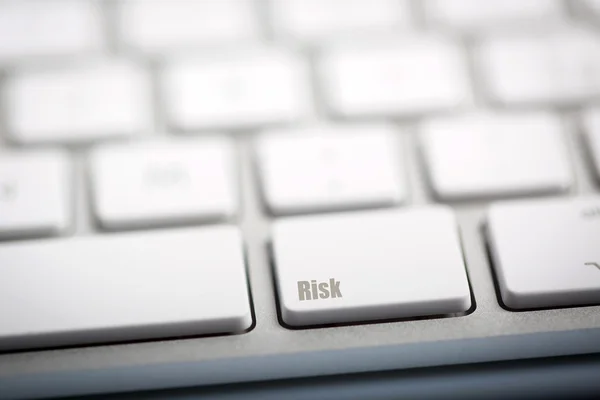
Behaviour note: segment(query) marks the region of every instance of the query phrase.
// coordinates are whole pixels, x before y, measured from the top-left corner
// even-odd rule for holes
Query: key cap
[[[26,58],[44,56],[69,56],[96,52],[104,47],[101,23],[101,10],[98,2],[81,0],[51,0],[41,1],[21,0],[19,1],[0,1],[0,63],[20,61]]]
[[[163,81],[166,99],[165,105],[171,124],[178,130],[193,130],[207,128],[239,128],[264,124],[294,121],[305,115],[308,105],[308,82],[306,66],[300,58],[289,52],[270,49],[260,51],[248,52],[235,55],[175,62],[166,68]]]
[[[192,223],[230,218],[237,210],[238,197],[235,179],[236,173],[233,143],[227,138],[203,138],[168,142],[160,141],[139,144],[135,146],[105,145],[94,150],[91,159],[95,214],[101,225],[107,229],[122,229],[185,223]]]
[[[600,181],[600,109],[594,108],[596,109],[591,109],[585,112],[584,117],[584,127],[587,132],[587,142],[595,169],[595,173],[598,180]]]
[[[123,42],[128,46],[148,52],[162,52],[172,50],[189,48],[193,46],[221,44],[257,39],[258,31],[257,23],[254,13],[252,1],[244,0],[195,1],[185,0],[128,0],[119,4],[120,10],[118,22]]]
[[[512,309],[570,306],[600,303],[600,196],[575,199],[535,201],[494,204],[489,210],[487,226],[491,253],[502,300],[506,306]]]
[[[506,105],[567,105],[592,98],[600,94],[600,41],[594,34],[582,31],[555,32],[542,37],[510,37],[490,39],[484,42],[477,51],[477,56],[483,77],[486,94],[493,102]]]
[[[540,112],[525,114],[476,114],[459,117],[440,118],[424,124],[421,139],[422,152],[428,168],[429,178],[435,197],[444,200],[460,200],[464,199],[519,195],[533,193],[557,193],[567,190],[571,184],[571,170],[562,137],[563,129],[560,119],[552,114]]]
[[[66,154],[56,150],[37,150],[26,152],[7,152],[0,154],[0,239],[56,235],[62,233],[69,227],[71,219],[71,166]]]
[[[325,97],[331,112],[337,116],[347,117],[358,116],[364,117],[392,115],[410,115],[462,106],[470,96],[464,63],[458,48],[451,42],[441,39],[420,38],[395,41],[387,44],[375,44],[338,47],[324,52],[319,61],[319,70]]]
[[[556,0],[540,0],[532,1],[510,0],[487,0],[483,2],[479,0],[425,0],[424,4],[426,13],[432,24],[437,24],[460,30],[472,32],[503,29],[507,31],[519,27],[531,28],[532,25],[539,26],[556,24],[562,19],[563,9],[561,3]]]
[[[147,130],[150,123],[150,92],[149,83],[144,73],[134,65],[122,62],[114,62],[94,65],[85,65],[48,71],[29,71],[18,73],[7,80],[4,91],[7,107],[6,121],[9,135],[12,140],[24,144],[64,142],[79,142],[111,137],[121,137],[135,134]]]
[[[272,131],[261,136],[257,143],[257,155],[264,196],[268,208],[275,214],[284,214],[392,205],[403,201],[406,195],[406,183],[404,174],[400,172],[402,165],[400,147],[394,136],[393,128],[386,125],[365,125],[354,126],[320,126],[312,128]]]
[[[410,11],[407,2],[402,0],[373,0],[367,2],[363,0],[276,0],[270,2],[272,18],[275,30],[278,35],[305,41],[314,41],[355,34],[388,32],[400,27],[407,27],[410,23]]]
[[[2,244],[0,251],[0,351],[31,348],[222,333],[239,333],[250,327],[252,321],[240,233],[235,227],[221,226],[212,228],[146,232],[27,243]]]
[[[308,217],[296,217],[274,221],[272,236],[272,245],[276,282],[283,321],[292,326],[340,323],[466,312],[471,306],[470,291],[459,241],[457,225],[451,210],[443,206],[433,206],[400,211],[391,210]]]

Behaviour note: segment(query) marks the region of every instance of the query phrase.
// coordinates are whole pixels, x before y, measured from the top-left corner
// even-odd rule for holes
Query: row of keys
[[[95,149],[90,156],[91,189],[94,214],[100,226],[110,230],[227,220],[237,213],[239,200],[234,145],[229,139],[219,138],[190,139],[168,142],[145,142],[129,147],[118,145],[106,144]],[[63,234],[72,224],[73,207],[72,202],[72,171],[67,154],[61,151],[48,149],[25,152],[5,152],[0,159],[0,237],[15,238]]]
[[[151,53],[185,49],[196,46],[256,41],[262,34],[254,2],[250,0],[192,1],[182,0],[157,0],[151,1],[130,0],[117,3],[115,27],[124,46]],[[0,63],[31,57],[96,53],[106,47],[103,20],[106,4],[100,1],[85,0],[64,0],[40,1],[22,0],[0,2]],[[279,37],[309,41],[358,34],[388,32],[412,26],[412,13],[407,0],[373,0],[366,2],[359,0],[303,0],[270,0],[268,4],[274,32]],[[563,19],[564,10],[559,0],[539,0],[525,4],[518,0],[488,0],[484,5],[478,0],[431,0],[422,2],[430,24],[469,31],[522,26],[555,24]]]
[[[145,141],[134,145],[106,144],[93,148],[89,162],[94,215],[102,228],[112,230],[229,220],[238,213],[239,206],[237,154],[232,140],[224,137]],[[402,134],[389,124],[363,124],[350,125],[328,125],[264,132],[254,142],[257,169],[266,206],[273,215],[281,215],[399,205],[404,203],[409,195],[403,155],[406,151]],[[481,114],[439,118],[425,123],[420,132],[420,145],[434,198],[445,201],[503,197],[530,194],[555,194],[567,191],[573,182],[571,166],[564,141],[565,133],[561,119],[552,114],[539,112],[516,114]],[[70,226],[71,192],[70,170],[67,155],[61,152],[38,150],[24,153],[10,152],[0,160],[0,214],[0,235],[13,237],[50,235],[64,232]],[[600,113],[592,110],[585,118],[590,146],[598,178],[600,174]],[[47,201],[40,205],[38,199],[43,196]]]
[[[108,137],[129,136],[148,131],[152,123],[150,84],[148,77],[141,68],[128,62],[113,61],[100,64],[73,66],[65,69],[38,71],[22,71],[10,77],[5,83],[3,93],[7,108],[6,119],[7,133],[10,139],[23,144],[88,141]],[[300,58],[287,51],[270,49],[216,59],[181,62],[170,65],[165,69],[163,82],[167,116],[175,129],[191,130],[212,127],[240,127],[279,122],[289,122],[306,115],[309,103],[305,68]]]
[[[306,61],[291,51],[271,48],[205,58],[197,58],[175,61],[166,65],[160,79],[168,124],[175,130],[191,131],[215,128],[224,129],[252,128],[266,124],[289,123],[307,118],[312,113],[312,98]],[[367,43],[333,47],[322,52],[317,61],[317,71],[326,104],[332,114],[343,117],[406,116],[467,107],[472,96],[464,58],[458,46],[445,38],[395,39],[375,45]],[[131,135],[146,131],[152,124],[150,79],[142,68],[127,62],[112,62],[39,71],[25,70],[8,76],[3,89],[7,131],[11,140],[21,143],[35,143],[85,141],[108,136]],[[529,40],[493,39],[478,47],[486,90],[491,100],[503,104],[566,105],[588,100],[600,94],[600,37],[579,31]]]
[[[237,228],[229,226],[207,227],[36,242],[7,243],[0,246],[0,320],[0,350],[222,333],[240,333],[250,328],[253,322],[241,236]],[[466,313],[474,307],[456,220],[450,208],[442,205],[400,210],[384,210],[320,216],[286,218],[275,221],[271,233],[274,276],[283,324],[294,327]],[[487,229],[494,269],[504,305],[517,310],[534,308],[596,304],[600,301],[600,197],[503,203],[492,205],[488,213]]]

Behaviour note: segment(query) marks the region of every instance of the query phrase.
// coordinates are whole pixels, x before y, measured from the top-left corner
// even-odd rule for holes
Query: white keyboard
[[[600,2],[592,0],[196,0],[0,0],[0,399],[78,395],[592,353],[600,352]]]

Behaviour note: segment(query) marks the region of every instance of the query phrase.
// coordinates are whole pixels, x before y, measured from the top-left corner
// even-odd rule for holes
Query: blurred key
[[[563,9],[561,2],[557,0],[537,0],[531,1],[511,0],[424,0],[424,5],[428,19],[433,23],[465,31],[477,31],[495,29],[504,29],[508,30],[517,27],[530,27],[534,25],[541,26],[555,23],[561,20]]]
[[[537,114],[491,115],[484,114],[460,117],[442,118],[428,122],[423,126],[422,149],[428,169],[431,184],[436,197],[445,200],[456,200],[487,197],[518,195],[532,193],[554,193],[566,190],[571,184],[571,171],[562,137],[563,133],[560,119],[550,114],[539,113]]]
[[[287,131],[273,131],[261,136],[257,144],[257,157],[262,180],[264,197],[268,207],[274,214],[281,214],[393,205],[403,201],[406,196],[406,184],[404,175],[401,171],[402,158],[399,144],[396,140],[394,129],[385,125],[365,125],[350,126],[325,126]]]
[[[590,150],[595,168],[596,177],[600,181],[600,109],[596,108],[587,111],[584,116],[584,123]]]
[[[12,140],[25,144],[57,142],[79,142],[102,138],[136,134],[148,129],[151,117],[149,83],[145,74],[134,65],[122,62],[109,62],[100,64],[72,66],[60,69],[22,71],[9,77],[4,88],[4,96],[7,107],[7,120],[8,134]]]
[[[91,165],[95,211],[96,216],[102,226],[108,229],[122,229],[185,223],[195,223],[210,220],[219,220],[231,217],[237,210],[238,197],[236,187],[236,176],[233,143],[225,138],[176,140],[174,141],[159,141],[139,144],[135,146],[125,146],[118,144],[101,146],[92,153]]]
[[[363,116],[414,115],[462,106],[470,98],[470,92],[466,68],[460,49],[453,43],[445,39],[418,38],[366,44],[353,46],[349,45],[324,51],[319,61],[319,70],[325,97],[332,113],[342,117]]]
[[[54,235],[61,233],[69,226],[71,218],[71,167],[66,155],[61,152],[53,150],[40,150],[27,152],[8,152],[0,154],[0,239]]]
[[[561,200],[527,201],[494,204],[489,210],[487,226],[491,254],[501,296],[505,305],[513,309],[570,306],[600,303],[600,196]]]
[[[27,57],[44,56],[62,56],[93,52],[99,50],[103,45],[103,34],[101,24],[101,14],[100,3],[96,1],[78,0],[48,0],[44,1],[22,0],[0,1],[0,63],[20,60]]]
[[[223,44],[229,42],[256,39],[258,30],[253,1],[249,0],[214,0],[210,1],[172,0],[127,0],[120,3],[118,23],[123,42],[128,46],[150,52],[157,52],[191,47],[197,45]]]
[[[494,103],[519,105],[533,104],[563,105],[590,99],[600,94],[600,36],[581,30],[574,30],[540,36],[525,37],[517,36],[489,39],[483,43],[478,52],[478,60],[484,80],[486,93]]]
[[[180,130],[191,130],[207,128],[233,128],[254,127],[262,124],[288,122],[294,121],[306,114],[308,105],[308,80],[306,66],[303,60],[291,52],[273,49],[268,50],[246,51],[240,53],[175,62],[167,66],[163,79],[167,113],[172,126]]]
[[[361,34],[390,31],[397,28],[406,27],[410,24],[410,13],[408,2],[404,0],[372,0],[368,1],[360,0],[270,0],[271,13],[276,34],[283,36],[306,41],[325,39],[356,34]]]

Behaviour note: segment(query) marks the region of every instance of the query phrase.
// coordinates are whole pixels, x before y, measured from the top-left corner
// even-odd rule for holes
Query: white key
[[[359,125],[357,126],[325,126],[287,131],[275,131],[262,135],[257,144],[257,154],[265,201],[269,209],[276,214],[281,214],[390,205],[397,204],[406,198],[406,178],[401,172],[402,162],[400,147],[395,137],[393,128],[386,125]]]
[[[542,113],[530,114],[481,114],[459,117],[442,118],[431,121],[423,126],[422,139],[422,151],[426,162],[433,191],[437,198],[445,200],[455,200],[484,197],[517,195],[531,193],[551,193],[564,191],[571,186],[571,171],[562,137],[563,129],[560,119],[554,115]]]
[[[561,2],[557,0],[537,0],[533,1],[513,0],[425,0],[424,4],[427,16],[432,23],[466,31],[476,31],[498,29],[510,30],[519,27],[525,27],[549,25],[555,24],[562,19],[563,9]]]
[[[71,166],[65,153],[53,150],[40,150],[27,152],[9,152],[0,154],[0,238],[24,237],[54,235],[61,233],[69,227],[71,219]]]
[[[320,73],[325,96],[331,110],[336,115],[346,117],[354,116],[409,115],[462,106],[470,95],[465,66],[459,49],[450,41],[423,38],[382,44],[372,43],[366,46],[350,46],[335,48],[324,52],[319,62]]]
[[[596,177],[600,180],[600,109],[596,108],[587,111],[584,116],[585,129],[587,132],[588,143],[595,168]]]
[[[6,350],[194,335],[241,332],[250,327],[252,322],[241,237],[237,228],[223,226],[201,229],[190,229],[78,238],[30,243],[26,242],[0,245],[0,349]]]
[[[600,40],[596,35],[583,31],[570,31],[561,33],[553,33],[545,36],[523,37],[518,36],[490,39],[482,44],[477,53],[484,80],[486,93],[494,102],[502,104],[550,104],[563,105],[585,100],[600,95]]]
[[[459,240],[456,222],[451,210],[441,205],[402,211],[381,211],[283,219],[275,222],[273,228],[273,249],[276,282],[283,321],[292,326],[351,322],[466,312],[471,306],[469,286]]]
[[[210,1],[172,0],[127,0],[120,3],[118,23],[123,42],[128,46],[140,49],[147,52],[158,52],[192,47],[196,45],[219,44],[256,39],[258,32],[257,22],[254,13],[252,0],[214,0]]]
[[[502,299],[506,307],[518,309],[580,305],[600,303],[600,197],[577,198],[579,199],[518,202],[493,205],[489,211],[487,227],[491,252]]]
[[[98,148],[92,153],[91,166],[93,185],[95,214],[101,225],[108,229],[121,229],[181,223],[190,223],[229,218],[236,213],[238,205],[238,197],[236,186],[235,154],[232,141],[224,138],[195,139],[166,142],[160,141],[139,144],[135,146],[105,145]]]
[[[7,121],[8,133],[13,140],[25,144],[56,142],[77,142],[109,137],[131,135],[147,130],[151,120],[150,105],[150,90],[146,75],[133,64],[115,62],[103,64],[88,65],[54,70],[21,72],[7,79],[3,94],[7,105]]]
[[[0,63],[18,61],[28,57],[47,56],[68,56],[83,53],[91,53],[100,50],[103,46],[103,38],[100,3],[96,1],[76,0],[50,0],[42,1],[20,0],[0,1]]]
[[[276,33],[285,37],[290,37],[301,40],[319,40],[356,34],[388,32],[400,27],[407,27],[410,23],[410,12],[407,1],[401,0],[372,0],[368,1],[360,0],[270,0],[272,18]]]
[[[307,70],[303,60],[289,52],[270,49],[219,57],[176,62],[167,67],[164,76],[164,87],[167,111],[171,123],[176,129],[189,130],[208,128],[238,128],[268,123],[289,122],[304,116],[307,111],[309,98]]]

